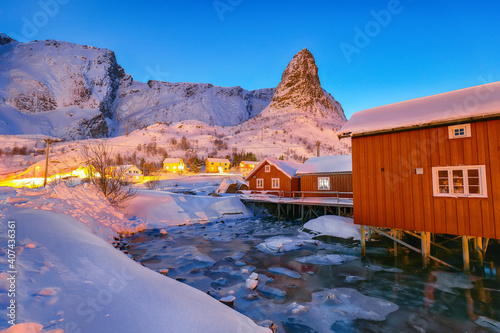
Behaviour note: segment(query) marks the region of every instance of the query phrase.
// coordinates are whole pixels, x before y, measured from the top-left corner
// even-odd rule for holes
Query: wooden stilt
[[[463,256],[464,268],[464,272],[468,274],[470,271],[470,267],[469,248],[469,241],[468,236],[462,236],[462,244]]]
[[[476,256],[479,268],[483,268],[484,260],[483,241],[482,237],[475,237],[474,240],[474,246],[475,256]]]
[[[362,256],[366,256],[366,248],[365,231],[365,226],[363,225],[360,226],[361,238],[361,254]],[[368,226],[368,230],[370,231],[370,229]]]
[[[301,219],[303,223],[304,221],[304,205],[301,205]]]
[[[399,233],[397,229],[391,229],[391,235],[397,239],[399,239]],[[398,242],[394,241],[393,243],[394,252],[394,254],[397,258],[398,254]]]
[[[278,216],[278,221],[280,221],[281,209],[279,201],[277,204]]]
[[[423,232],[425,231],[421,232],[421,249],[422,253],[423,267],[427,268],[429,263],[430,247],[430,233],[428,232]]]

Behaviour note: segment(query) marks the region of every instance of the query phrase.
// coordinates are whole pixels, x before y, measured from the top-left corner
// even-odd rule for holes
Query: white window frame
[[[470,124],[462,124],[458,125],[448,126],[449,135],[449,139],[455,139],[462,138],[471,137],[471,128]],[[463,134],[456,134],[457,129],[458,131],[463,130]]]
[[[257,178],[256,181],[256,188],[259,189],[263,189],[264,187],[264,179],[262,178]]]
[[[483,198],[487,198],[487,193],[486,172],[485,165],[471,165],[467,166],[457,166],[435,167],[432,168],[433,194],[436,197],[462,197]],[[469,180],[468,171],[471,170],[478,170],[479,182],[479,193],[469,193]],[[463,193],[455,193],[454,190],[455,186],[453,186],[453,171],[461,169],[463,177]],[[447,171],[448,185],[448,193],[441,193],[439,189],[439,179],[438,175],[439,171]]]
[[[265,172],[268,173],[272,170],[270,170],[270,165],[265,165]]]
[[[272,181],[271,184],[272,184],[271,188],[274,189],[279,189],[280,187],[280,179],[278,178],[272,178],[271,181]]]
[[[318,191],[326,191],[330,190],[331,186],[330,181],[330,177],[318,177],[318,182],[317,180],[318,186]],[[327,183],[327,187],[325,186],[321,186],[321,181],[326,181]]]

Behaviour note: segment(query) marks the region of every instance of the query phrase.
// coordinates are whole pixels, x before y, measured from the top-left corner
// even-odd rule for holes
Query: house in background
[[[252,171],[260,162],[256,161],[241,161],[238,167],[239,171],[244,175],[245,175]]]
[[[143,180],[143,176],[142,172],[137,166],[133,165],[121,165],[119,166],[115,166],[111,168],[111,175],[115,176],[119,176],[124,182],[132,183],[136,183],[144,181]]]
[[[288,197],[292,196],[290,192],[295,192],[300,190],[300,180],[296,173],[299,168],[302,164],[300,163],[283,161],[277,159],[267,158],[254,168],[246,178],[249,183],[249,190],[260,191],[272,191],[272,194],[278,194],[278,192],[283,192],[284,196]]]
[[[227,159],[211,158],[207,158],[206,161],[206,165],[205,172],[208,173],[224,173],[229,171],[231,167],[231,162]]]
[[[354,222],[359,225],[421,231],[428,237],[429,233],[443,233],[463,236],[463,244],[467,245],[468,236],[475,237],[478,245],[482,237],[500,239],[500,82],[488,84],[374,108],[355,113],[341,129],[341,137],[352,137],[352,154],[354,201]]]
[[[163,162],[163,171],[165,172],[182,173],[185,169],[185,164],[182,158],[165,158]]]
[[[314,157],[309,159],[300,166],[296,173],[297,176],[300,176],[300,187],[304,197],[337,197],[337,192],[353,192],[352,177],[352,155],[333,155],[329,156]],[[352,194],[351,193],[338,194],[340,198],[352,198]]]

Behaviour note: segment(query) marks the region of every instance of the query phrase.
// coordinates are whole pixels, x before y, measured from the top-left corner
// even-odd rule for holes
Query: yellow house
[[[143,176],[142,172],[137,166],[133,165],[120,165],[122,166],[117,166],[111,167],[111,175],[120,176],[123,181],[131,183],[135,183],[142,182],[143,180]]]
[[[239,169],[241,173],[245,174],[253,170],[260,162],[256,161],[241,161],[239,165]]]
[[[231,166],[231,162],[227,159],[210,158],[206,158],[206,173],[221,173],[228,172]]]
[[[163,162],[163,171],[165,172],[182,173],[185,169],[185,164],[182,158],[165,158]]]

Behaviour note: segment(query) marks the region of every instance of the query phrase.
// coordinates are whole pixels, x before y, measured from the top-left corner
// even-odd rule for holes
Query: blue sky
[[[107,48],[115,51],[119,63],[138,81],[153,79],[175,82],[208,82],[221,86],[241,86],[246,89],[274,87],[279,83],[283,71],[295,53],[306,47],[315,55],[322,86],[341,103],[348,117],[354,112],[377,106],[500,80],[500,5],[495,1],[420,1],[416,0],[364,1],[257,1],[245,0],[169,1],[151,1],[5,0],[0,4],[0,30],[22,41],[49,39],[55,39]]]

